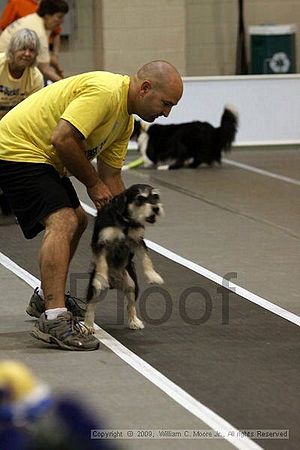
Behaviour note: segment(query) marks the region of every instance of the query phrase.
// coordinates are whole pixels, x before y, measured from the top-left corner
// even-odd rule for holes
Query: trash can
[[[269,25],[249,26],[251,57],[251,74],[271,74],[296,73],[296,46],[295,42],[296,32],[296,25],[292,24],[286,25]]]

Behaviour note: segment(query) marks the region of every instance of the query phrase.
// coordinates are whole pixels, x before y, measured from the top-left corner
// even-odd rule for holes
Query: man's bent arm
[[[100,178],[108,187],[113,195],[117,195],[125,190],[125,186],[121,175],[121,170],[112,167],[103,162],[100,158],[97,158],[97,163],[98,173]]]
[[[85,156],[85,149],[83,141],[84,137],[82,135],[75,127],[65,120],[61,119],[58,123],[52,134],[51,143],[55,148],[63,164],[70,172],[73,175],[86,186],[89,195],[97,208],[98,208],[111,198],[111,193],[104,180],[100,180],[97,172]]]

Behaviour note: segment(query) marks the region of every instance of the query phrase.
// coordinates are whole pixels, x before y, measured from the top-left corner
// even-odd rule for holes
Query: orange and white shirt
[[[19,19],[13,22],[7,26],[0,36],[0,52],[5,52],[8,45],[12,36],[18,31],[22,29],[27,28],[35,31],[39,39],[40,43],[40,49],[39,53],[37,57],[37,63],[49,63],[50,61],[48,34],[46,29],[44,25],[44,20],[37,13],[33,13]]]

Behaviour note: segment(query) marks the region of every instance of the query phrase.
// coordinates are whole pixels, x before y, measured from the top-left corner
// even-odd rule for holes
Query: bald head
[[[174,66],[166,61],[162,60],[156,60],[143,65],[132,78],[129,92],[128,105],[128,112],[137,114],[144,120],[151,122],[160,116],[168,116],[172,107],[176,105],[182,96],[183,90],[183,83],[180,74]]]
[[[141,81],[149,79],[151,80],[159,86],[163,85],[167,82],[173,81],[177,82],[182,87],[182,80],[180,75],[175,67],[171,64],[165,61],[161,60],[157,60],[148,63],[141,67],[137,73],[137,78]]]

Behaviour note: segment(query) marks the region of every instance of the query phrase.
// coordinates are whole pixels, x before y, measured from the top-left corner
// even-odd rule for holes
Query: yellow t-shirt
[[[61,118],[66,120],[79,130],[85,138],[86,148],[86,156],[90,160],[97,156],[111,167],[121,168],[127,152],[128,142],[133,129],[134,119],[127,111],[127,99],[130,77],[106,72],[91,72],[67,78],[50,85],[30,96],[8,113],[0,122],[0,159],[14,161],[47,163],[53,165],[62,175],[66,172],[54,146],[51,145],[52,132]]]
[[[31,94],[41,89],[44,85],[43,76],[37,67],[32,66],[25,69],[21,78],[16,79],[12,77],[9,71],[8,64],[5,54],[0,53],[0,119],[15,106]]]

